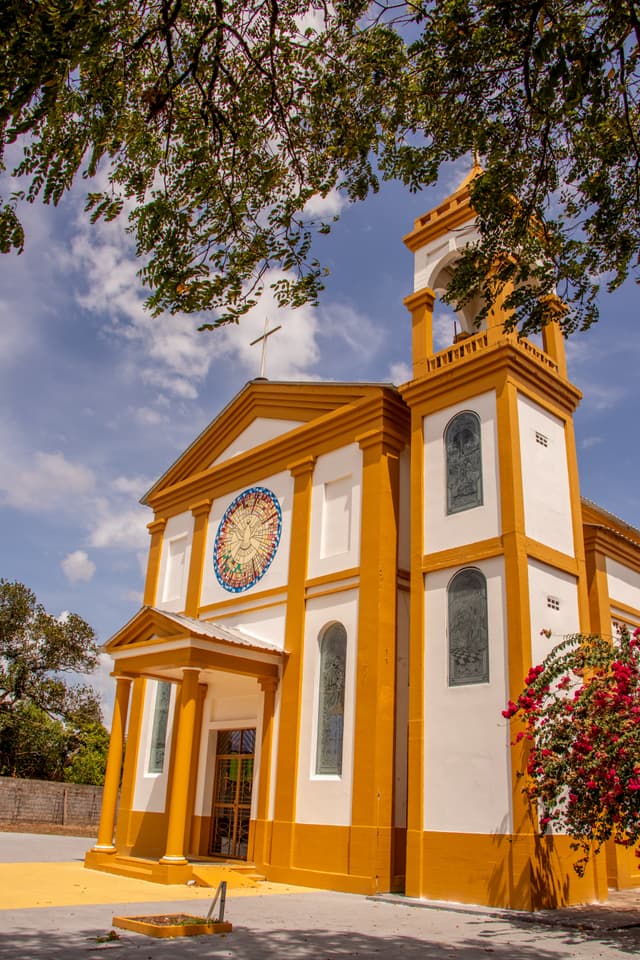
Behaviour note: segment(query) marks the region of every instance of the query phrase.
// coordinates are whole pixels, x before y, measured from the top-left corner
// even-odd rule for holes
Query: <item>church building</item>
[[[556,322],[544,328],[541,347],[503,329],[505,315],[498,304],[478,330],[472,303],[457,315],[460,331],[449,348],[433,352],[433,309],[462,250],[476,235],[468,178],[454,194],[418,220],[404,242],[415,257],[414,290],[405,300],[412,326],[412,379],[405,384],[250,381],[154,485],[143,500],[153,513],[143,608],[105,645],[114,662],[116,696],[98,840],[85,859],[91,868],[168,883],[187,882],[199,862],[241,863],[270,880],[363,894],[397,891],[411,896],[530,910],[607,898],[607,888],[640,885],[639,860],[613,845],[577,877],[568,836],[543,836],[522,791],[523,754],[500,711],[520,692],[525,674],[565,635],[579,632],[615,633],[616,625],[640,626],[640,532],[580,496],[573,418],[581,394],[567,379],[564,340]]]

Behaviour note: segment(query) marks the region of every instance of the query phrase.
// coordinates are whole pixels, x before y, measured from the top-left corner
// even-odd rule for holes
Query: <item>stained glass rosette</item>
[[[282,515],[279,501],[273,492],[263,487],[251,487],[240,493],[227,508],[218,527],[213,550],[214,569],[218,581],[224,589],[230,592],[241,592],[250,588],[262,578],[272,562],[277,551],[281,535]]]

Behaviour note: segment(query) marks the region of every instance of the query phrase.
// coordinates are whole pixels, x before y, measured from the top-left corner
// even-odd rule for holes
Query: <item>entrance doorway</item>
[[[210,851],[210,855],[232,859],[247,860],[250,813],[254,766],[256,729],[218,730],[217,740]]]

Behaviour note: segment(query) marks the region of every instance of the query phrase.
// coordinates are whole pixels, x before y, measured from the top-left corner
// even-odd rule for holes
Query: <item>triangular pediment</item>
[[[305,427],[311,422],[326,416],[341,408],[355,403],[381,389],[379,384],[320,383],[314,382],[277,382],[258,380],[248,383],[163,475],[141,500],[148,504],[162,492],[226,461]]]
[[[112,655],[119,655],[129,650],[138,652],[146,647],[156,646],[160,643],[195,640],[216,643],[236,650],[255,651],[273,654],[283,653],[276,645],[252,636],[237,628],[224,624],[200,620],[181,614],[161,610],[155,607],[145,606],[138,611],[131,620],[104,645],[103,650]]]

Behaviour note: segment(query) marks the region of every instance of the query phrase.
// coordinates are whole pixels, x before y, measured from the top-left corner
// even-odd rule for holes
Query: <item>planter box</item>
[[[130,917],[114,916],[112,922],[113,926],[157,938],[167,938],[230,933],[232,929],[232,923],[217,921],[207,921],[206,918],[193,916],[186,914],[158,914],[160,915]]]

